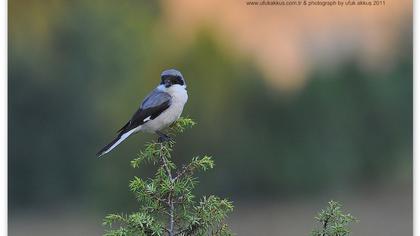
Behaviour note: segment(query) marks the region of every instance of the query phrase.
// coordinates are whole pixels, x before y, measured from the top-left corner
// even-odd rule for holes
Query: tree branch
[[[190,166],[191,168],[191,164],[187,164],[189,165],[184,166],[181,171],[177,173],[178,174],[174,177],[174,181],[175,181],[183,176],[189,171],[191,171]]]
[[[163,145],[161,142],[160,153],[160,157],[164,166],[171,183],[171,191],[168,196],[168,202],[167,202],[169,209],[169,221],[168,225],[169,225],[168,235],[170,236],[174,236],[174,205],[172,193],[174,187],[173,185],[175,181],[173,177],[172,178],[172,174],[166,158],[163,154]]]

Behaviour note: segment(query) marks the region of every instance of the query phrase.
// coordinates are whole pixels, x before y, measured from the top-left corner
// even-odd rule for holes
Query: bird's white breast
[[[152,133],[156,131],[161,130],[167,127],[177,120],[182,114],[183,108],[188,99],[188,95],[185,86],[177,85],[172,85],[171,87],[167,88],[162,87],[158,88],[168,93],[172,97],[170,106],[156,118],[147,122],[141,126],[140,130],[147,132],[151,132]]]

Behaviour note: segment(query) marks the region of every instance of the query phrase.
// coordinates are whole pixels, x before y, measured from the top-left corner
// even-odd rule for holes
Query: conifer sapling
[[[342,207],[340,203],[334,201],[330,201],[326,210],[321,210],[315,218],[322,226],[312,231],[312,236],[348,236],[350,233],[350,229],[349,225],[357,220],[350,214],[343,213],[341,209]]]
[[[175,141],[148,143],[145,147],[131,163],[132,168],[137,168],[145,162],[157,166],[156,174],[147,180],[136,177],[130,182],[129,186],[139,204],[139,210],[129,214],[111,214],[105,217],[103,225],[107,227],[105,236],[164,235],[174,236],[203,235],[218,235],[223,236],[232,234],[224,221],[228,213],[232,212],[233,208],[232,202],[212,195],[197,200],[193,193],[194,187],[199,183],[193,174],[198,171],[206,171],[214,167],[214,162],[210,156],[195,157],[187,164],[178,169],[172,160],[171,154]],[[172,137],[195,125],[193,120],[186,118],[181,118],[169,128]]]

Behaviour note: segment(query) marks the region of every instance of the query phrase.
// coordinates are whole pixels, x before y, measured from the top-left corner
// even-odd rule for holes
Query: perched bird
[[[131,135],[140,131],[151,133],[156,133],[159,137],[159,141],[166,141],[171,138],[160,131],[169,126],[177,120],[181,116],[184,106],[188,99],[185,80],[180,72],[174,69],[162,71],[160,84],[144,99],[139,108],[133,115],[131,119],[119,130],[116,138],[97,153],[97,156],[100,157],[108,153]]]

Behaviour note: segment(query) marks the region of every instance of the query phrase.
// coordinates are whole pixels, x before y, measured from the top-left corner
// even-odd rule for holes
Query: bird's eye
[[[176,84],[183,85],[184,83],[181,77],[180,76],[176,76],[178,77],[175,77],[174,82]]]

